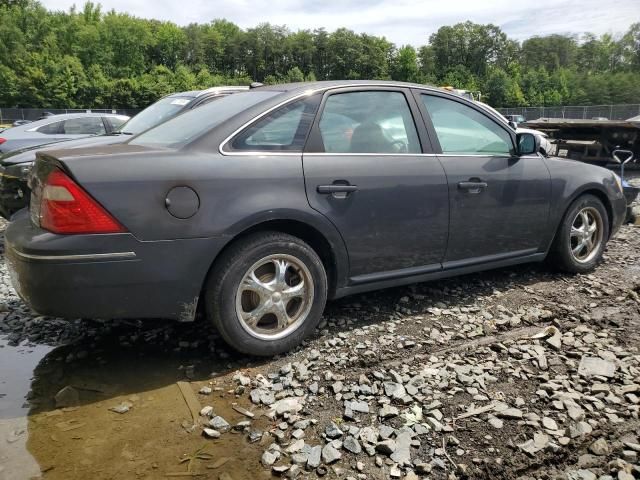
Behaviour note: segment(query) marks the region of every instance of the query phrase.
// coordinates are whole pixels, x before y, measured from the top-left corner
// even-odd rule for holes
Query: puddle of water
[[[28,413],[29,406],[26,402],[26,398],[30,390],[34,370],[38,364],[53,348],[45,345],[37,345],[33,346],[23,345],[16,347],[9,346],[7,340],[0,337],[0,419],[23,417]]]
[[[17,347],[9,346],[5,339],[0,338],[0,480],[20,480],[37,476],[40,472],[38,464],[26,449],[28,424],[27,416],[29,407],[26,398],[29,393],[34,370],[37,365],[52,348],[45,346],[28,346],[24,345]]]
[[[217,478],[226,471],[235,480],[269,478],[270,474],[258,464],[265,446],[248,442],[245,434],[229,432],[216,441],[202,438],[200,427],[189,433],[184,427],[192,422],[190,412],[176,381],[189,379],[201,406],[210,405],[232,425],[247,419],[232,409],[232,402],[238,401],[233,393],[235,386],[228,375],[210,380],[211,372],[225,370],[208,352],[190,352],[185,355],[172,350],[165,351],[137,346],[121,346],[118,336],[96,343],[88,339],[71,346],[49,349],[40,346],[30,352],[6,346],[0,349],[0,393],[8,394],[1,399],[0,432],[7,436],[16,431],[23,431],[18,440],[11,443],[0,437],[0,480],[19,480],[31,478],[60,479],[165,478],[167,473],[200,473],[196,478]],[[78,397],[72,407],[56,408],[55,395],[65,386],[72,386]],[[251,427],[264,431],[272,426],[267,418],[256,415]],[[198,395],[197,390],[209,380],[219,389],[209,396]],[[185,457],[202,448],[211,457],[180,463]],[[133,405],[129,413],[119,414],[109,409],[127,400]],[[27,391],[31,405],[26,419],[25,398]],[[214,469],[215,463],[227,457],[225,464]],[[246,403],[240,403],[244,408],[253,409]]]

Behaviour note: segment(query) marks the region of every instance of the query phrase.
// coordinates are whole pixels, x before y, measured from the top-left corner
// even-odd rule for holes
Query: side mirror
[[[517,152],[519,156],[535,154],[538,153],[540,146],[540,140],[538,136],[530,133],[520,133],[516,135],[518,148]]]
[[[511,120],[508,122],[511,127],[515,130],[518,128],[518,123],[512,120]]]

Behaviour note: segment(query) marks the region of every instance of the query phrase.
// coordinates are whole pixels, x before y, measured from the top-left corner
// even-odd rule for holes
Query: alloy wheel
[[[590,207],[585,207],[578,212],[572,223],[570,235],[570,243],[571,253],[574,259],[580,263],[589,263],[598,253],[603,240],[603,222],[601,214],[596,208]]]
[[[313,280],[309,269],[296,257],[284,254],[275,254],[262,258],[251,266],[244,275],[237,289],[236,298],[236,313],[242,327],[251,335],[260,339],[275,340],[286,336],[298,328],[304,322],[313,304],[314,292]]]

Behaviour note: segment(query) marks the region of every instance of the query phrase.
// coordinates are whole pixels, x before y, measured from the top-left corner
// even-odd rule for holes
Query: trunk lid
[[[56,168],[63,171],[82,186],[83,182],[78,180],[74,172],[75,167],[86,166],[91,170],[91,164],[96,162],[100,163],[107,162],[115,156],[125,156],[132,162],[136,154],[156,151],[149,147],[125,144],[107,145],[83,147],[66,150],[47,149],[36,153],[36,160],[29,176],[28,185],[31,191],[30,204],[30,214],[33,224],[39,227],[41,215],[41,199],[43,187],[49,174]],[[166,149],[161,151],[166,153]]]

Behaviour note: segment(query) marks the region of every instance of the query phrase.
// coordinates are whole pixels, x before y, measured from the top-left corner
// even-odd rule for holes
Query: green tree
[[[397,80],[411,82],[417,81],[419,72],[418,65],[418,56],[413,46],[403,46],[396,52],[392,59],[391,76],[392,79]]]
[[[484,91],[486,99],[496,106],[579,104],[618,102],[640,103],[640,23],[633,24],[623,35],[549,35],[526,39],[521,46],[495,25],[466,22],[439,28],[425,45],[397,47],[386,38],[341,28],[330,33],[323,29],[291,31],[285,26],[262,24],[246,29],[224,19],[179,26],[172,22],[143,19],[115,11],[103,12],[99,3],[87,2],[80,8],[74,7],[65,12],[48,10],[36,0],[2,0],[0,4],[0,106],[51,107],[142,107],[171,92],[227,84],[247,84],[254,80],[268,83],[322,79],[397,79]]]
[[[287,38],[287,42],[286,49],[290,65],[299,68],[304,75],[308,75],[314,68],[314,64],[313,62],[316,51],[316,47],[314,43],[314,36],[312,32],[308,30],[302,30],[291,34]]]
[[[629,69],[637,72],[640,71],[640,22],[632,24],[629,29],[620,42],[621,44],[622,56],[624,65]]]
[[[562,67],[568,67],[574,64],[578,50],[576,39],[569,36],[555,34],[543,37],[535,37],[525,40],[522,45],[522,63],[525,68],[531,68],[536,69],[543,66],[547,71],[553,71]]]
[[[292,68],[287,72],[287,74],[286,78],[288,82],[303,82],[305,81],[305,77],[302,71],[297,66]]]
[[[496,26],[491,24],[481,25],[467,21],[453,26],[440,27],[429,39],[433,54],[435,69],[439,78],[443,78],[452,70],[462,65],[474,76],[484,76],[491,65],[496,65],[506,68],[514,55],[515,44]]]
[[[152,62],[159,65],[163,65],[173,70],[184,58],[187,48],[187,36],[184,30],[172,23],[168,22],[162,22],[152,31],[153,41],[149,56]]]

